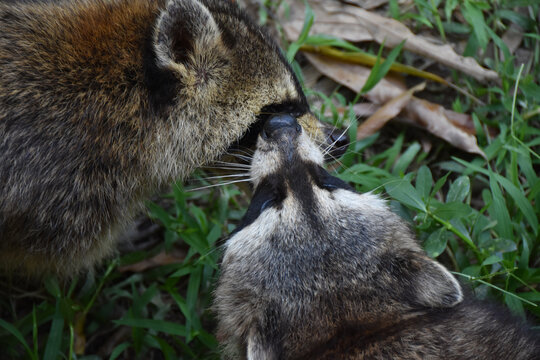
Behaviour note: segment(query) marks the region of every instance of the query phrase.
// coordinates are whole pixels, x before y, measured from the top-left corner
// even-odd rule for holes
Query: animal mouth
[[[349,139],[347,135],[343,130],[335,128],[332,126],[325,124],[321,130],[322,130],[325,141],[325,145],[322,145],[322,150],[324,150],[325,160],[326,161],[336,160],[344,154],[349,144]],[[248,149],[254,150],[259,135],[262,131],[268,117],[258,117],[256,121],[249,127],[239,140],[235,141],[229,146],[228,153],[233,153]]]
[[[241,150],[248,149],[254,149],[257,141],[257,139],[263,128],[264,124],[266,120],[260,117],[258,117],[256,121],[252,123],[240,139],[232,143],[229,147],[229,153],[234,152]]]

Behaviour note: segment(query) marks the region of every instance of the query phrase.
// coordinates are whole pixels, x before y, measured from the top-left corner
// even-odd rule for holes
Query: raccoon
[[[230,0],[179,0],[159,1],[137,0],[68,0],[49,2],[0,3],[0,165],[0,269],[31,275],[51,272],[69,276],[94,265],[113,251],[116,237],[147,197],[173,180],[185,178],[192,170],[217,158],[231,145],[244,140],[249,144],[248,129],[259,128],[262,120],[271,114],[284,112],[298,119],[306,131],[322,142],[334,143],[336,149],[348,141],[332,128],[321,123],[311,112],[298,80],[274,41]]]
[[[356,193],[349,185],[324,170],[322,153],[292,116],[284,114],[271,117],[263,127],[252,162],[251,175],[255,191],[250,206],[238,227],[226,242],[214,304],[218,321],[217,338],[223,344],[224,358],[235,359],[540,359],[540,336],[502,309],[476,300],[462,289],[460,284],[445,267],[428,257],[420,247],[406,224],[377,195]]]

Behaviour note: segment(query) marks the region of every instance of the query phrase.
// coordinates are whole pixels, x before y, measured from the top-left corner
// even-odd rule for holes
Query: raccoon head
[[[404,222],[390,210],[383,200],[371,193],[359,194],[345,182],[329,174],[323,167],[323,155],[291,115],[278,115],[269,119],[261,132],[252,162],[251,177],[255,189],[252,201],[242,222],[228,241],[223,264],[225,275],[230,268],[237,267],[244,275],[236,274],[238,283],[250,271],[264,278],[265,288],[272,288],[283,297],[298,296],[296,304],[321,296],[336,297],[325,303],[350,304],[343,307],[360,312],[385,312],[390,308],[403,310],[452,307],[462,301],[463,297],[460,285],[448,270],[425,254]]]
[[[303,91],[289,64],[274,41],[265,31],[255,24],[230,0],[169,0],[159,15],[154,32],[153,45],[157,70],[148,72],[147,83],[160,82],[154,87],[159,93],[153,96],[154,107],[166,108],[169,103],[170,118],[181,118],[191,120],[201,129],[197,135],[201,145],[201,151],[213,151],[209,158],[238,141],[245,146],[251,145],[266,118],[275,113],[286,113],[296,118],[310,135],[331,147],[334,155],[340,155],[348,142],[347,138],[331,127],[322,123],[311,113]],[[168,82],[169,88],[162,85]],[[190,151],[197,153],[191,146]]]

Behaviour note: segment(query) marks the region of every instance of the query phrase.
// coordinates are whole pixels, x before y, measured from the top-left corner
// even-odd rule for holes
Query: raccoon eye
[[[275,201],[275,199],[268,199],[261,205],[260,212],[262,212],[266,209],[274,205]]]
[[[339,188],[335,185],[327,183],[323,183],[325,184],[322,184],[323,189],[325,189],[331,191]]]

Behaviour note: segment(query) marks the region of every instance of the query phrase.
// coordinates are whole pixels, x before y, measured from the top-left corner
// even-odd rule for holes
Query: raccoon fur
[[[69,275],[91,267],[113,251],[116,237],[147,197],[173,180],[185,178],[193,169],[216,159],[264,117],[274,112],[284,112],[293,115],[311,135],[320,141],[337,140],[331,128],[320,123],[310,111],[298,81],[274,41],[232,2],[225,0],[180,0],[160,1],[138,0],[68,0],[49,2],[0,3],[0,180],[0,269],[29,275],[50,272]]]
[[[404,222],[377,195],[356,193],[350,186],[322,169],[323,156],[292,116],[280,115],[271,118],[263,129],[252,161],[251,176],[255,191],[246,215],[226,243],[214,305],[218,321],[217,338],[223,345],[224,359],[523,359],[540,359],[540,336],[509,314],[507,310],[477,300],[462,291],[461,285],[443,266],[426,255]]]

